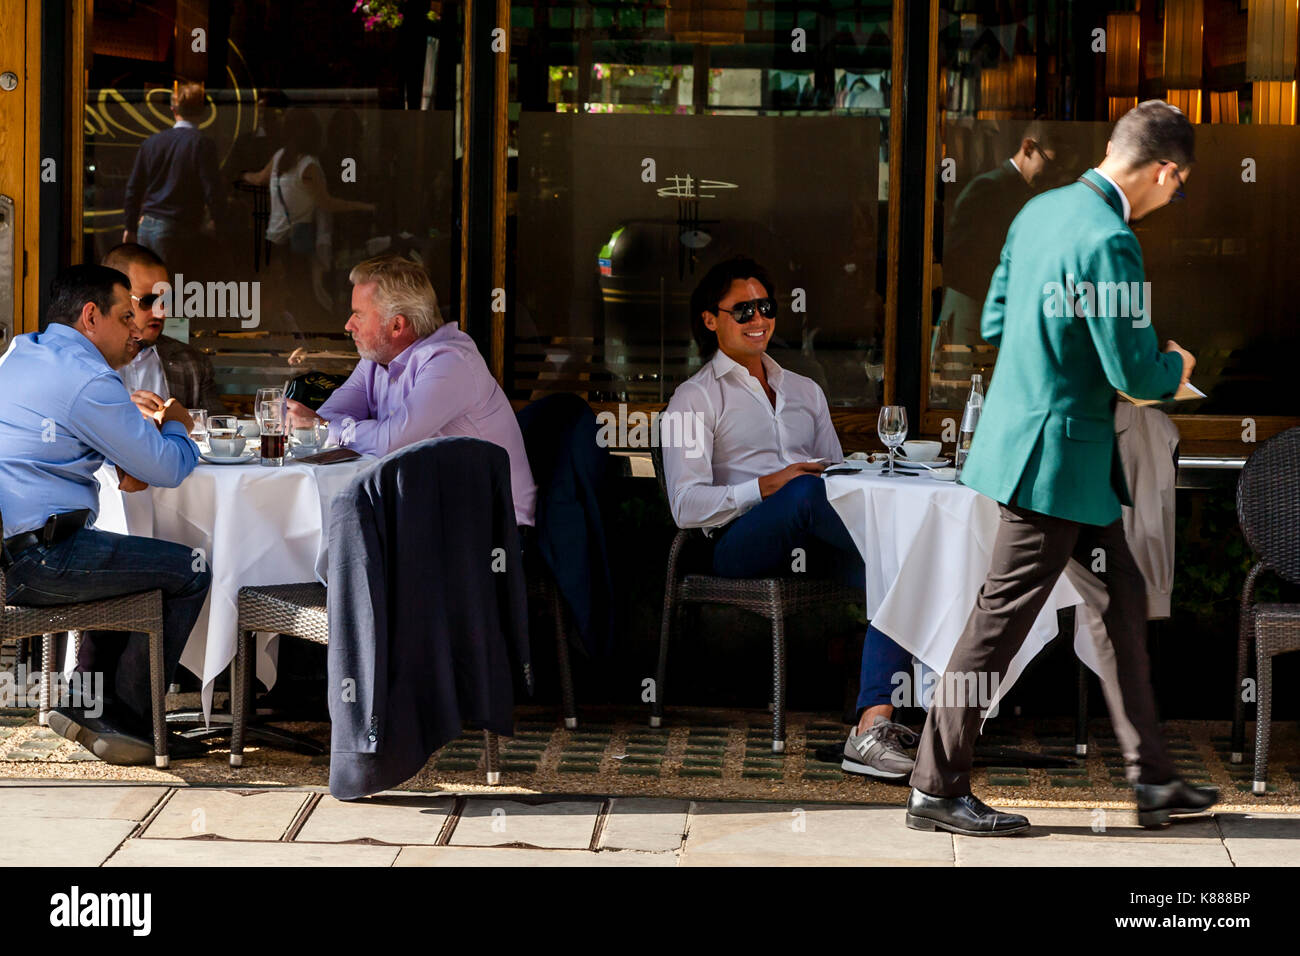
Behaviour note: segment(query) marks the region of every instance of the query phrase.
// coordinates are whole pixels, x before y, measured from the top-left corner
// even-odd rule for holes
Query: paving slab
[[[708,862],[702,858],[717,855],[733,857],[777,857],[819,861],[841,860],[856,865],[874,865],[885,860],[897,866],[908,862],[951,865],[953,861],[952,839],[946,834],[908,830],[900,808],[781,804],[701,802],[692,804],[682,864],[697,865]]]
[[[280,840],[310,794],[299,791],[248,791],[195,788],[177,790],[145,831],[144,837],[154,839],[180,839],[208,836],[216,836],[231,840]]]
[[[342,843],[352,841],[372,841],[395,845],[434,844],[455,804],[454,798],[394,794],[347,802],[327,796],[321,799],[296,837],[294,842]]]
[[[1090,841],[1057,838],[1027,833],[1015,836],[982,838],[953,836],[957,867],[976,866],[1150,867],[1231,866],[1232,862],[1222,843],[1141,839],[1097,839]]]
[[[557,849],[585,849],[589,847],[602,801],[549,801],[536,804],[484,797],[468,799],[450,842],[453,846],[501,846],[519,844],[535,847]]]
[[[395,847],[350,844],[346,845],[194,840],[131,839],[107,861],[106,867],[148,867],[161,866],[219,867],[272,866],[299,867],[351,867],[366,866],[387,867],[392,865],[399,850]]]
[[[594,852],[587,850],[552,850],[500,847],[420,847],[403,847],[394,865],[398,867],[428,866],[521,867],[537,866],[552,867],[672,867],[677,865],[677,854],[670,852],[640,852],[627,850]]]
[[[0,843],[0,866],[32,866],[95,867],[101,865],[137,826],[136,822],[129,820],[38,817],[0,815],[0,830],[5,836]]]
[[[689,801],[657,799],[617,798],[611,801],[611,807],[606,819],[600,843],[601,849],[620,849],[646,851],[676,851],[682,844],[688,817]]]
[[[1017,807],[1008,807],[1003,809],[1028,816],[1032,827],[1031,836],[1068,840],[1092,840],[1109,839],[1220,843],[1221,835],[1213,817],[1209,815],[1197,815],[1175,818],[1170,826],[1158,829],[1146,829],[1138,826],[1136,810]]]
[[[111,786],[57,786],[29,785],[0,788],[0,814],[36,818],[60,818],[142,820],[168,791],[167,787]]]
[[[1260,813],[1225,813],[1216,816],[1230,857],[1237,866],[1300,866],[1300,815]]]

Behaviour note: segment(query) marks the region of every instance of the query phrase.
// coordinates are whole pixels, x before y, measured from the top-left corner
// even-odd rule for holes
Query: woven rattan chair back
[[[1246,462],[1239,480],[1237,492],[1237,509],[1240,526],[1248,544],[1266,566],[1292,583],[1300,583],[1300,426],[1283,432],[1262,444]]]

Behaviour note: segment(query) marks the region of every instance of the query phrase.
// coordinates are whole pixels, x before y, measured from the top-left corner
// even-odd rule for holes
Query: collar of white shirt
[[[738,375],[744,378],[754,378],[745,367],[728,356],[719,348],[709,364],[715,378],[719,379],[729,374]],[[784,371],[768,354],[762,353],[761,360],[769,383],[775,392],[780,395]]]
[[[1114,179],[1096,166],[1093,170],[1115,189],[1121,199],[1122,207],[1122,213],[1124,221],[1128,223],[1130,217],[1131,207],[1130,203],[1124,191]]]

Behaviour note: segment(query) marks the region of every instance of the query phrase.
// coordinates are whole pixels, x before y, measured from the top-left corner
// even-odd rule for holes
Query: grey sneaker
[[[841,766],[844,771],[886,779],[900,779],[910,776],[914,768],[914,760],[904,752],[904,746],[914,746],[918,740],[917,735],[906,727],[880,716],[876,716],[870,729],[859,736],[851,731],[844,748],[844,757]]]

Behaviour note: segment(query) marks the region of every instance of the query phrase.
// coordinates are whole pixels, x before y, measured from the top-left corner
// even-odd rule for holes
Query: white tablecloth
[[[212,465],[203,463],[176,489],[153,488],[129,495],[120,491],[112,468],[100,470],[100,510],[96,525],[100,530],[159,538],[201,550],[213,574],[212,586],[180,661],[202,680],[203,713],[211,713],[213,681],[233,660],[237,641],[237,596],[240,586],[325,580],[327,571],[327,524],[331,500],[372,458],[317,467],[287,462],[283,467],[267,467],[256,463],[245,465]],[[268,686],[274,683],[277,637],[258,635],[255,673]]]
[[[831,476],[825,479],[827,498],[848,529],[865,562],[867,616],[876,627],[935,671],[942,673],[960,637],[988,571],[1000,518],[997,503],[961,484],[922,476],[885,478],[866,471],[858,475]],[[1063,574],[1033,625],[1024,644],[1000,679],[990,705],[1005,695],[1031,659],[1058,634],[1056,611],[1084,602],[1071,573]],[[1098,670],[1091,640],[1076,627],[1075,647],[1086,664]]]

